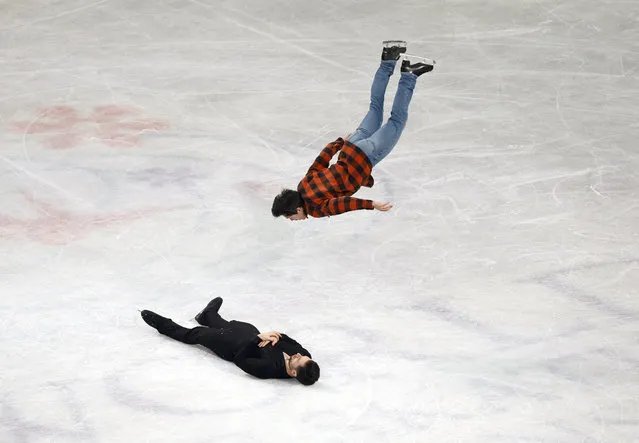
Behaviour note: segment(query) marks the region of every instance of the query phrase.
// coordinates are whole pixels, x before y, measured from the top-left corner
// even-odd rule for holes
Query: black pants
[[[259,334],[259,330],[254,326],[248,323],[237,321],[228,321],[224,319],[217,313],[207,313],[202,322],[207,326],[200,326],[191,329],[183,327],[171,321],[167,326],[160,331],[164,335],[186,344],[202,345],[212,351],[221,358],[228,361],[232,361],[237,352],[257,335]]]

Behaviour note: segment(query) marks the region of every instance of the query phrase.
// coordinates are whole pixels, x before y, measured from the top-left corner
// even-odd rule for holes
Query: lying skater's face
[[[306,219],[308,217],[302,207],[298,207],[300,208],[297,208],[297,213],[293,215],[286,216],[286,218],[293,221]]]
[[[301,355],[302,354],[298,353],[293,355],[290,358],[290,362],[289,362],[291,370],[296,370],[301,367],[302,367],[308,363],[311,359],[309,357]]]

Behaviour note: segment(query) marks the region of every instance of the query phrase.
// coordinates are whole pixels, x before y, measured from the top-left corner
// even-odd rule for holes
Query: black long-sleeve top
[[[283,333],[275,346],[269,344],[261,349],[258,345],[262,341],[257,335],[241,349],[235,356],[233,362],[246,373],[262,379],[275,378],[291,378],[286,371],[283,352],[289,355],[293,355],[299,353],[312,358],[311,354],[296,341],[284,334]]]

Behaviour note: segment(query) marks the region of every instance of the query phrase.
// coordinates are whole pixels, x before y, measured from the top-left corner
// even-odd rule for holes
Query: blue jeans
[[[408,109],[416,82],[417,76],[411,73],[402,73],[392,107],[391,116],[386,124],[382,126],[384,97],[388,83],[396,65],[396,61],[382,61],[375,75],[371,90],[371,99],[369,111],[355,132],[349,137],[349,141],[366,153],[373,166],[377,164],[390,153],[398,141],[406,124],[408,116]]]

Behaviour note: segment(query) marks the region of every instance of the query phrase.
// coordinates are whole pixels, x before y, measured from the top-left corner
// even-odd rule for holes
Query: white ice
[[[283,442],[638,442],[639,433],[639,2],[606,0],[370,1],[246,1],[0,0],[0,282],[1,346],[0,442]],[[395,204],[391,212],[366,211],[295,223],[270,216],[272,198],[283,186],[294,187],[324,144],[352,131],[366,112],[370,85],[384,39],[407,39],[410,53],[437,59],[437,70],[418,79],[405,134],[391,155],[373,171],[377,185],[357,195]],[[322,368],[321,380],[312,388],[290,381],[254,379],[206,351],[166,339],[142,322],[137,309],[152,309],[187,326],[212,296],[224,296],[223,315],[288,333],[310,350]],[[386,105],[389,110],[398,79],[397,73],[389,85]]]

